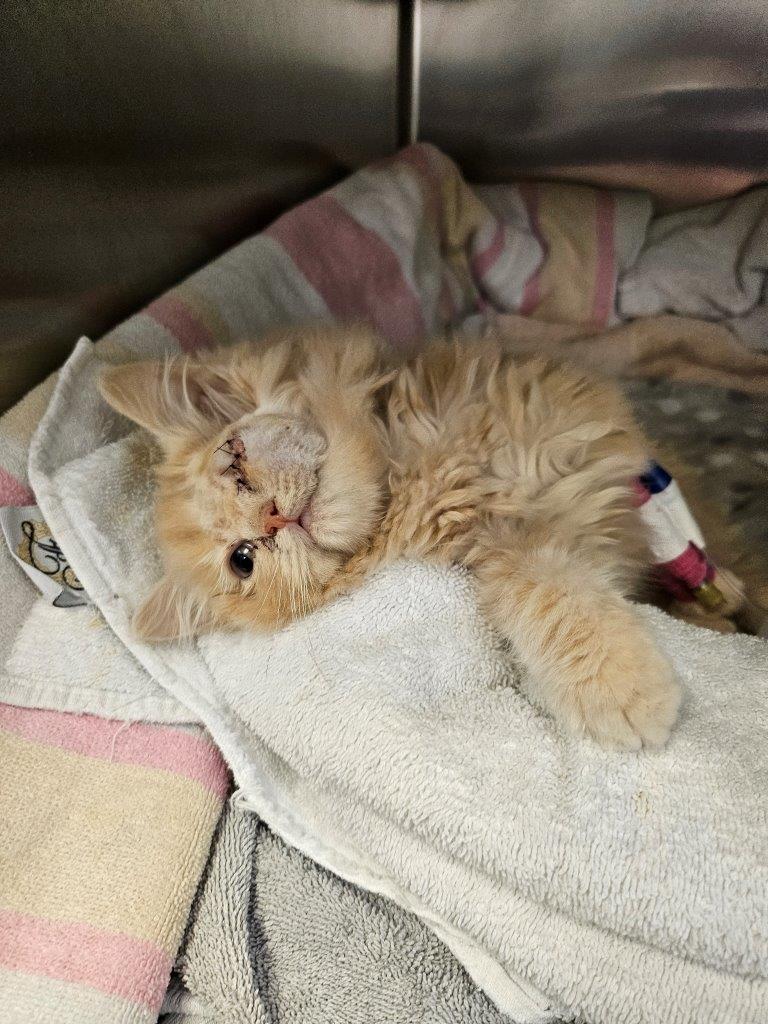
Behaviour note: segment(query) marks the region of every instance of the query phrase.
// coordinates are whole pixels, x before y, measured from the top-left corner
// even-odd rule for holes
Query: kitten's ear
[[[160,361],[135,362],[107,369],[100,377],[99,388],[106,401],[116,410],[152,433],[162,441],[165,437],[191,432],[208,434],[211,424],[238,418],[244,410],[242,401],[233,394],[225,368],[218,368],[181,357]]]
[[[165,576],[153,589],[148,597],[139,608],[132,621],[132,629],[137,638],[149,643],[158,643],[191,638],[195,635],[211,627],[212,621],[205,609],[185,590],[169,577]]]

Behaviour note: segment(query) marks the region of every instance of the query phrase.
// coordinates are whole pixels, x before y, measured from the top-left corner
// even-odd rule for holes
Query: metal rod
[[[400,0],[399,7],[398,28],[398,142],[400,146],[407,145],[417,140],[419,131],[419,94],[421,63],[421,37],[422,19],[421,0]]]

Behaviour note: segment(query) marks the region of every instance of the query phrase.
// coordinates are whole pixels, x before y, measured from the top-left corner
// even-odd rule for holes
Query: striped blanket
[[[152,1022],[157,1018],[190,905],[204,865],[229,779],[220,755],[201,731],[5,705],[0,706],[0,1003],[4,1022]]]
[[[5,1021],[90,1022],[154,1020],[227,786],[225,768],[198,727],[132,682],[132,667],[113,668],[111,698],[106,700],[101,670],[103,622],[86,622],[87,609],[42,609],[34,589],[5,550],[0,555],[0,591],[5,599],[0,624],[0,850],[0,999]],[[328,192],[285,214],[263,233],[244,242],[161,297],[109,334],[99,346],[126,358],[231,343],[280,324],[309,319],[367,321],[402,352],[414,351],[424,335],[490,314],[512,314],[576,324],[587,334],[615,323],[617,281],[636,259],[652,213],[648,197],[563,185],[498,186],[471,191],[452,162],[429,145],[415,145],[393,158],[362,170]],[[33,505],[26,467],[28,444],[53,388],[49,380],[0,420],[0,505]],[[54,649],[71,633],[78,638],[63,663]]]

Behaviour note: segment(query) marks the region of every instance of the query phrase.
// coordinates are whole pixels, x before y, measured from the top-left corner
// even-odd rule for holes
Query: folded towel
[[[218,752],[199,727],[183,728],[16,707],[0,704],[0,1005],[3,1024],[105,1024],[152,1024],[157,1018],[191,901],[208,853],[209,845],[228,785],[227,771]]]
[[[394,899],[432,926],[501,1009],[520,1021],[544,1020],[567,1011],[600,1022],[749,1022],[761,1019],[768,1004],[768,828],[765,799],[768,770],[767,647],[759,640],[702,633],[649,609],[649,624],[680,675],[686,694],[681,721],[667,749],[656,754],[616,755],[562,734],[519,693],[514,665],[477,613],[471,581],[463,572],[402,563],[378,575],[359,591],[272,636],[214,634],[189,644],[152,648],[134,640],[129,615],[158,568],[150,526],[151,451],[142,435],[116,436],[115,418],[94,394],[101,362],[91,344],[82,342],[62,374],[53,400],[33,443],[29,467],[40,506],[85,587],[119,637],[157,680],[198,715],[222,749],[248,802],[279,835],[342,877]]]
[[[514,1024],[475,987],[455,959],[420,920],[391,902],[341,880],[281,841],[235,795],[223,814],[209,865],[176,967],[178,981],[167,997],[163,1010],[174,1010],[186,1024],[198,1019],[215,1024],[264,1024],[276,1020],[289,1024],[396,1022],[402,1024],[453,1022],[471,1024]]]

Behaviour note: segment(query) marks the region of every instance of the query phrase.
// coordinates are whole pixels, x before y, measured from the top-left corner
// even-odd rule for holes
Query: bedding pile
[[[166,1005],[164,1024],[268,1024],[276,1019],[291,1024],[369,1024],[374,1021],[420,1024],[427,1022],[467,1022],[471,1024],[509,1024],[510,1020],[476,987],[436,935],[417,916],[404,912],[396,903],[348,883],[284,843],[236,796],[225,809],[207,875],[196,903]]]
[[[82,340],[55,385],[36,391],[3,421],[0,486],[5,505],[36,505],[96,607],[61,609],[44,605],[8,556],[0,564],[0,585],[18,597],[0,625],[3,663],[0,698],[35,717],[50,712],[162,723],[206,745],[202,722],[234,772],[239,810],[251,807],[274,832],[274,878],[333,878],[333,898],[313,904],[328,920],[300,918],[305,935],[316,929],[316,990],[352,1000],[352,977],[380,1016],[388,1005],[433,1006],[433,1019],[487,1020],[544,1021],[579,1015],[593,1022],[761,1020],[768,1002],[768,963],[765,788],[768,781],[767,652],[760,640],[704,634],[649,610],[653,629],[676,663],[687,693],[682,720],[667,751],[653,755],[611,755],[563,736],[519,695],[514,663],[479,619],[467,577],[411,564],[393,567],[354,595],[272,637],[210,637],[184,647],[149,649],[131,638],[128,617],[158,572],[150,524],[152,448],[100,402],[93,381],[103,363],[255,337],[268,326],[309,319],[365,319],[402,351],[413,351],[428,332],[463,325],[480,331],[503,316],[525,316],[509,343],[524,345],[527,329],[553,344],[601,333],[614,326],[620,348],[625,314],[716,314],[722,325],[666,317],[667,330],[738,347],[752,381],[767,373],[768,357],[759,351],[765,253],[762,205],[736,198],[717,215],[670,226],[701,255],[721,228],[732,241],[733,262],[711,287],[712,306],[685,305],[671,284],[676,261],[646,197],[574,186],[530,185],[470,190],[449,160],[430,146],[415,146],[290,212],[165,295],[94,346]],[[251,886],[236,887],[240,902],[225,901],[213,866],[201,891],[179,967],[187,988],[167,1003],[168,1012],[193,1018],[212,1006],[226,1019],[257,1020],[276,1009],[287,1019],[297,974],[270,955],[292,926],[285,914],[271,929]],[[220,781],[210,792],[205,828],[190,829],[176,863],[141,883],[166,901],[174,938],[181,934],[223,792]],[[15,950],[47,914],[68,925],[74,959],[89,871],[73,858],[69,902],[3,920],[0,947]],[[350,959],[329,921],[351,919],[373,943],[384,906],[391,926],[412,937],[412,946],[385,945],[395,978],[354,974],[381,958]],[[4,815],[0,850],[14,870],[0,872],[0,908],[11,907],[34,874],[26,850],[51,828],[28,812],[26,847]],[[66,982],[58,963],[26,965],[21,958],[0,977],[0,1000],[29,983],[14,1020],[29,1020],[37,976]],[[125,786],[95,791],[86,822],[101,831],[100,808],[123,814]],[[232,976],[216,971],[206,950],[226,947],[251,987],[227,989]],[[130,996],[110,1020],[150,1019],[158,1000],[142,1005]],[[89,1020],[64,993],[49,1020]],[[130,930],[134,910],[108,898],[116,931]],[[73,655],[54,673],[42,650],[52,640]],[[93,971],[77,982],[102,997],[106,983]],[[448,946],[495,1005],[474,989],[444,947]],[[173,767],[149,765],[169,795]],[[304,1020],[323,1019],[320,1003],[307,999]],[[180,863],[190,881],[179,894],[173,888]],[[237,870],[249,872],[255,860],[246,845]],[[126,825],[119,838],[130,848],[136,832]],[[16,773],[12,757],[3,755],[0,771]],[[665,271],[653,277],[654,249]],[[409,972],[405,950],[419,951]],[[633,337],[650,337],[640,320]],[[253,939],[261,926],[270,946]]]

